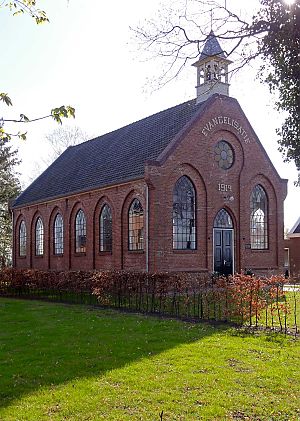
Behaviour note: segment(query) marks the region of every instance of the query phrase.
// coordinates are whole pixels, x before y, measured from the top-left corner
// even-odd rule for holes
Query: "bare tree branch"
[[[259,40],[270,30],[270,23],[262,19],[254,22],[252,17],[247,20],[234,11],[214,0],[187,0],[184,4],[183,9],[177,15],[173,13],[166,13],[167,18],[159,23],[155,21],[147,21],[145,25],[131,28],[136,39],[144,51],[152,53],[169,61],[165,66],[166,70],[157,78],[161,87],[177,77],[187,64],[198,57],[211,31],[211,14],[213,14],[213,25],[215,34],[224,44],[224,52],[228,58],[235,55],[235,67],[231,69],[232,74],[256,57]]]

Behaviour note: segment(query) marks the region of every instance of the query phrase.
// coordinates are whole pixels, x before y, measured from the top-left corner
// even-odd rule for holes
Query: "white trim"
[[[234,245],[235,247],[234,234],[234,229],[232,229],[232,262],[233,260],[232,269],[232,273],[233,271],[232,275],[234,275],[235,271],[235,255],[234,251],[235,249]]]
[[[295,238],[299,238],[300,237],[300,233],[290,233],[292,234],[288,234],[288,239]]]
[[[285,253],[284,256],[284,268],[288,269],[289,271],[290,267],[290,256],[289,249],[290,248],[286,247],[284,249],[284,253],[287,249],[288,260],[287,258],[288,261],[288,265],[286,267],[285,262]]]
[[[145,245],[146,249],[145,251],[146,253],[146,271],[148,274],[149,270],[149,188],[147,183],[146,186],[146,231]]]

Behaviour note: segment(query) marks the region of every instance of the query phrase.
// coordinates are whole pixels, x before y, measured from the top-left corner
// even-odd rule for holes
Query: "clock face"
[[[234,162],[234,153],[233,149],[229,143],[223,140],[222,140],[217,143],[214,150],[215,154],[215,161],[217,162],[219,167],[226,170],[232,167],[232,166]]]

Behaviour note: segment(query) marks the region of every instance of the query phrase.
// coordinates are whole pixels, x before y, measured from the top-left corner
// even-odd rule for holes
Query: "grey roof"
[[[226,58],[225,54],[218,41],[213,31],[212,30],[208,36],[202,51],[200,55],[199,60],[209,57],[218,55],[219,57]]]
[[[39,176],[14,202],[13,207],[42,202],[74,193],[102,187],[138,178],[143,176],[146,161],[155,160],[171,141],[192,118],[199,109],[204,106],[205,102],[197,105],[195,99],[163,111],[114,131],[75,146],[70,147]]]
[[[289,235],[295,234],[299,234],[300,232],[300,216],[292,228],[289,232]]]

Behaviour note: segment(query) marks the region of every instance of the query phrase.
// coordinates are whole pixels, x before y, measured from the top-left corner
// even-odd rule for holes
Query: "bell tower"
[[[217,93],[229,96],[228,67],[231,61],[227,59],[225,53],[222,49],[213,31],[211,31],[206,41],[198,61],[192,64],[197,68],[197,84],[196,88],[197,92],[197,104],[204,101],[214,94]]]

